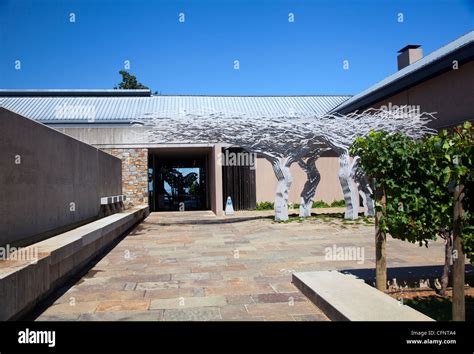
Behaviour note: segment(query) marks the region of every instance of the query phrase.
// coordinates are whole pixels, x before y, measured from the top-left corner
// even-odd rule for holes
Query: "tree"
[[[357,138],[349,151],[358,157],[358,162],[367,175],[373,180],[374,194],[376,205],[376,225],[375,234],[376,256],[376,288],[382,291],[386,290],[387,281],[386,270],[386,237],[389,230],[389,223],[386,218],[390,215],[388,211],[394,203],[397,204],[399,195],[393,189],[398,186],[396,177],[410,170],[415,144],[414,140],[407,136],[400,133],[388,133],[384,131],[375,132],[371,131],[367,136]],[[405,237],[402,232],[401,237]],[[399,235],[396,233],[391,236]]]
[[[445,293],[451,266],[453,263],[453,318],[462,319],[461,313],[464,313],[464,258],[462,246],[466,252],[471,252],[472,248],[472,214],[468,211],[463,216],[463,206],[467,209],[471,208],[469,197],[466,203],[462,196],[469,195],[467,187],[471,186],[473,170],[473,130],[470,123],[465,123],[463,127],[455,128],[453,134],[444,131],[437,135],[422,139],[413,139],[400,133],[372,132],[365,137],[356,139],[350,151],[359,156],[361,166],[367,174],[375,179],[374,183],[377,203],[376,240],[383,240],[382,244],[377,244],[376,252],[377,288],[384,290],[386,286],[386,270],[383,243],[388,232],[392,237],[427,246],[429,241],[439,236],[445,240],[445,265],[443,271],[441,293]]]
[[[464,214],[464,218],[462,234],[463,236],[463,248],[464,252],[469,259],[471,264],[474,265],[474,197],[474,174],[471,169],[471,173],[465,178],[464,190],[465,190],[463,201],[462,199]],[[471,152],[469,153],[471,164],[474,159],[474,153],[472,152],[474,143],[471,146]]]
[[[451,135],[446,131],[442,132],[444,156],[445,161],[448,161],[447,171],[451,176],[450,180],[454,186],[453,197],[453,268],[453,295],[452,308],[453,320],[458,321],[465,321],[465,297],[464,293],[465,279],[465,252],[473,263],[472,255],[473,237],[472,196],[473,192],[472,187],[474,176],[474,130],[470,122],[466,122],[461,126],[455,127]]]
[[[351,160],[348,149],[356,137],[365,135],[370,132],[371,127],[376,130],[403,131],[410,135],[421,136],[429,129],[425,127],[432,117],[428,114],[416,112],[406,115],[400,115],[389,111],[372,109],[359,113],[355,112],[347,115],[327,114],[320,116],[304,113],[294,113],[290,116],[271,115],[263,116],[253,116],[228,111],[224,112],[207,109],[191,113],[181,111],[171,114],[167,112],[144,112],[143,123],[150,126],[149,139],[155,142],[225,143],[243,148],[267,159],[272,165],[277,181],[277,188],[275,196],[275,220],[288,220],[288,193],[292,183],[292,178],[290,168],[293,162],[303,166],[308,178],[301,195],[304,202],[300,214],[306,215],[310,214],[311,202],[319,180],[315,162],[322,152],[330,149],[336,151],[340,157],[340,172],[339,177],[344,193],[346,204],[346,218],[357,219],[358,191],[355,187],[355,181],[365,194],[365,199],[368,205],[367,210],[372,211],[370,188],[362,170],[357,170],[356,159]]]
[[[450,176],[440,137],[436,136],[423,140],[414,140],[400,133],[392,134],[384,132],[373,132],[363,139],[357,139],[352,148],[353,153],[358,154],[362,168],[374,179],[375,193],[377,202],[376,235],[376,262],[377,288],[384,291],[386,287],[386,268],[384,252],[386,234],[389,233],[392,237],[427,246],[429,241],[441,236],[445,241],[445,264],[442,280],[442,292],[445,292],[448,280],[452,251],[452,197],[449,191]]]
[[[313,152],[313,155],[305,160],[301,159],[298,163],[301,169],[305,172],[307,176],[307,180],[305,183],[300,195],[299,217],[306,217],[311,216],[311,210],[314,196],[316,192],[317,187],[320,181],[320,174],[316,166],[316,162],[323,152],[330,149],[318,148]]]
[[[356,138],[365,136],[373,131],[402,132],[413,138],[418,138],[435,131],[427,127],[428,123],[435,118],[432,114],[403,106],[396,110],[370,109],[360,112],[354,112],[344,115],[330,113],[317,117],[310,115],[302,115],[292,121],[300,128],[307,131],[307,138],[303,141],[313,148],[308,150],[314,155],[322,147],[332,150],[338,154],[340,163],[339,178],[343,192],[346,208],[345,219],[354,219],[358,218],[359,194],[360,189],[364,202],[366,216],[374,216],[374,208],[371,188],[364,171],[360,168],[357,156],[351,157],[349,153],[349,148]],[[319,178],[312,178],[304,187],[309,190],[315,190],[314,184],[319,182]],[[308,175],[308,179],[317,172],[313,171],[313,175]],[[310,189],[310,185],[314,186]]]
[[[119,84],[114,87],[114,89],[148,89],[148,87],[138,82],[136,76],[133,75],[124,70],[120,70],[118,74],[122,75],[122,80]]]

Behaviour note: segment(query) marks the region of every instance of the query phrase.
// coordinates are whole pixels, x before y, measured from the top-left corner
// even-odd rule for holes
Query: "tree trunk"
[[[368,179],[359,164],[359,157],[354,157],[352,164],[351,173],[351,178],[356,182],[364,203],[364,216],[374,216],[375,214],[374,201],[372,197],[372,191],[370,187]]]
[[[364,205],[365,206],[364,213],[365,216],[374,216],[375,214],[374,200],[372,198],[372,192],[366,177],[365,176],[360,180],[359,185],[360,191],[361,191],[363,195]]]
[[[441,286],[440,295],[445,296],[449,281],[450,269],[451,269],[452,261],[453,243],[451,235],[448,233],[449,234],[442,238],[444,238],[446,243],[445,246],[445,263],[443,269],[443,273],[441,279]]]
[[[306,217],[311,216],[311,210],[316,189],[320,181],[320,174],[315,163],[317,158],[313,157],[304,162],[305,161],[299,161],[299,165],[307,175],[307,180],[300,195],[300,200],[299,217]]]
[[[358,207],[359,203],[358,194],[355,184],[351,176],[351,164],[349,155],[346,152],[340,155],[339,161],[340,163],[339,178],[343,193],[346,207],[345,219],[350,219],[354,220],[358,218]]]
[[[381,291],[385,291],[387,286],[387,274],[386,251],[386,235],[380,224],[380,221],[383,216],[384,211],[386,206],[386,196],[385,191],[382,186],[381,189],[376,191],[376,199],[381,209],[376,211],[375,220],[375,238],[376,260],[376,288]]]
[[[287,158],[280,158],[272,161],[273,169],[277,179],[277,186],[274,206],[275,212],[275,221],[283,221],[288,220],[288,195],[290,186],[292,182],[292,178],[289,166],[287,166]]]
[[[299,217],[307,217],[311,216],[311,213],[313,201],[314,200],[310,199],[307,201],[302,197],[300,199],[299,213]]]
[[[454,194],[453,227],[453,242],[454,248],[452,273],[453,277],[452,317],[453,321],[465,321],[465,296],[464,292],[465,280],[465,257],[462,248],[462,219],[464,211],[463,212],[462,200],[464,195],[463,191],[464,187],[461,185],[455,187]]]

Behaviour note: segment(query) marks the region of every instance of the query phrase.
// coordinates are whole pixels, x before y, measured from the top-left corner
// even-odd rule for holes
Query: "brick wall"
[[[123,193],[127,198],[125,204],[126,207],[132,207],[138,205],[148,205],[148,178],[147,174],[148,164],[148,149],[144,148],[114,148],[112,149],[102,149],[102,150],[119,158],[122,160],[122,179]]]

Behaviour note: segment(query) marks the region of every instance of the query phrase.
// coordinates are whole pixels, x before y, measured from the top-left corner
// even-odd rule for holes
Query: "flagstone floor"
[[[374,266],[374,230],[371,224],[347,222],[333,218],[307,220],[303,222],[273,223],[270,212],[240,212],[231,217],[217,217],[210,212],[177,212],[173,213],[153,213],[127,236],[83,277],[39,316],[37,320],[240,320],[328,321],[327,317],[301,294],[291,282],[291,273],[295,271],[306,271],[357,268],[370,268]],[[443,244],[437,243],[427,248],[389,238],[387,249],[389,266],[430,265],[443,264]],[[363,255],[365,259],[341,260],[327,259],[327,250],[353,246],[360,247],[358,256]]]

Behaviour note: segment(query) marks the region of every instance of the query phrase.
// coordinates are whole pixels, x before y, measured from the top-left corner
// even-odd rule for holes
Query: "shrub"
[[[273,210],[274,208],[274,203],[272,202],[260,202],[256,204],[256,210]]]
[[[312,208],[328,208],[329,206],[330,205],[325,202],[321,200],[319,201],[313,201]]]
[[[334,200],[330,205],[330,207],[345,207],[345,201],[343,200]]]

